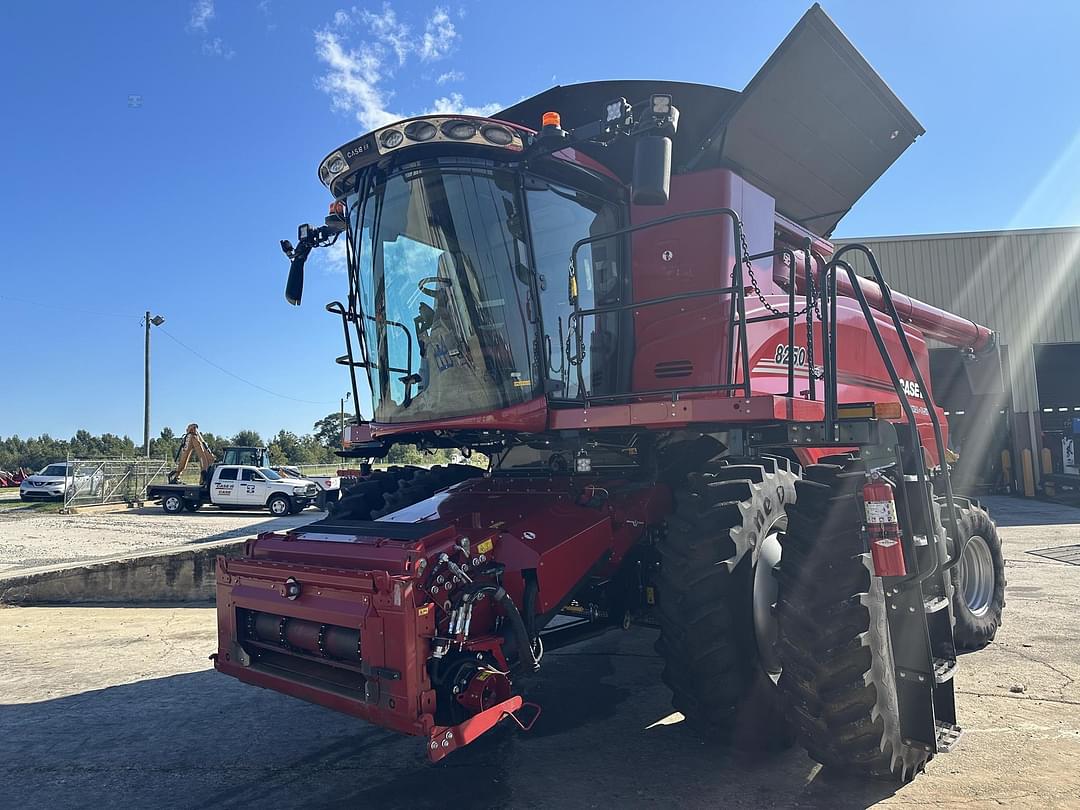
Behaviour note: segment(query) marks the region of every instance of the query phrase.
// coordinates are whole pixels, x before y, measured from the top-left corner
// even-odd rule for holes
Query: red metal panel
[[[728,354],[727,334],[730,317],[730,296],[715,298],[699,298],[642,307],[634,310],[634,343],[633,390],[640,391],[719,384],[724,382]],[[632,280],[634,301],[730,286],[733,262],[732,221],[726,216],[686,219],[636,232],[632,238]],[[670,204],[663,206],[633,206],[631,218],[635,225],[678,214],[714,208],[731,208],[741,215],[752,254],[772,249],[773,201],[725,169],[672,177]],[[768,261],[755,269],[768,285],[772,262]],[[666,376],[674,371],[664,363],[679,363],[679,377]]]

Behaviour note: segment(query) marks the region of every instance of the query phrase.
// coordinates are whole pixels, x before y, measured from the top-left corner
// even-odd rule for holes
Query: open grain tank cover
[[[727,165],[775,198],[777,210],[819,235],[828,236],[853,204],[925,130],[817,3],[808,10],[727,111],[688,168]]]

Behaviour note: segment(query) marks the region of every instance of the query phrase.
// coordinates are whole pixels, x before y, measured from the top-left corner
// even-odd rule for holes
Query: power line
[[[161,332],[190,353],[225,374],[243,383],[270,395],[287,400],[305,404],[332,405],[333,401],[314,401],[293,397],[274,391],[238,375],[218,364],[182,341],[162,327],[158,326],[157,331]],[[133,313],[125,314],[96,310],[88,310],[56,305],[55,303],[49,303],[5,294],[0,296],[0,301],[7,301],[30,305],[57,312],[64,312],[101,317],[129,319],[136,320],[141,324],[142,316]]]
[[[272,390],[249,380],[223,367],[180,340],[164,328],[159,326],[157,330],[186,350],[211,366],[231,377],[263,392],[283,399],[306,404],[326,405],[335,403],[328,401],[314,401],[292,397]]]

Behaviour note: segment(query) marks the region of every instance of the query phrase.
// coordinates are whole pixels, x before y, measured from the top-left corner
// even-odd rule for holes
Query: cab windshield
[[[484,161],[440,160],[410,164],[377,177],[361,178],[360,188],[349,197],[350,239],[354,277],[363,313],[366,350],[377,422],[406,422],[439,419],[509,407],[533,399],[542,390],[536,350],[536,317],[516,173]]]

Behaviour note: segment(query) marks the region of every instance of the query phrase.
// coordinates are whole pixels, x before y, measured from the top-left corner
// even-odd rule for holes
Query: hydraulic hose
[[[530,670],[535,672],[539,669],[539,665],[532,651],[532,642],[520,612],[510,596],[502,586],[488,583],[474,583],[467,585],[455,594],[454,600],[455,606],[465,601],[466,597],[474,596],[483,593],[491,593],[493,599],[501,605],[510,622],[512,632],[520,650],[518,666],[523,665],[528,660]]]

